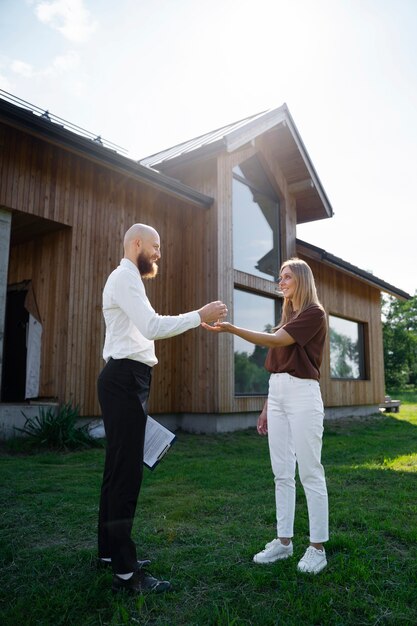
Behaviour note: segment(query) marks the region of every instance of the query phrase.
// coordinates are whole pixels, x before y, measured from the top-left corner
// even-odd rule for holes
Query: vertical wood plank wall
[[[328,315],[334,315],[366,324],[368,331],[368,358],[369,380],[335,380],[330,378],[329,345],[329,336],[327,340],[321,372],[321,386],[324,404],[329,407],[340,406],[375,405],[383,401],[385,392],[383,356],[383,344],[381,318],[380,294],[379,290],[355,279],[341,271],[331,268],[307,256],[299,254],[310,266],[314,274],[320,299]]]
[[[289,192],[287,183],[274,152],[274,146],[264,137],[251,146],[247,146],[233,153],[221,155],[217,160],[217,176],[207,175],[211,168],[208,163],[200,164],[175,165],[167,170],[168,174],[215,198],[214,212],[208,213],[211,223],[209,227],[210,240],[218,242],[217,278],[218,282],[218,297],[224,299],[233,315],[233,294],[234,278],[230,270],[233,266],[232,184],[232,168],[256,153],[280,197],[281,221],[281,248],[283,260],[296,255],[296,200]],[[367,324],[369,332],[369,381],[335,381],[330,379],[329,348],[327,339],[321,382],[325,406],[349,406],[377,404],[384,399],[384,375],[382,359],[382,333],[380,317],[380,291],[309,258],[304,258],[312,267],[318,284],[322,301],[327,313],[344,316]],[[215,406],[214,411],[227,412],[245,412],[261,410],[265,397],[234,397],[234,384],[233,337],[227,334],[219,337],[218,346],[210,354],[217,355],[217,376],[209,378],[214,385],[212,393],[217,399],[213,406],[211,396],[206,397],[206,407]],[[207,264],[208,271],[213,271],[216,265],[212,262]],[[202,412],[210,411],[203,405]],[[199,410],[195,402],[193,410]]]
[[[208,226],[209,242],[217,242],[218,257],[213,256],[207,266],[209,273],[214,272],[217,283],[213,288],[216,296],[227,304],[232,318],[233,314],[233,293],[234,285],[233,252],[232,170],[237,165],[257,154],[266,172],[280,199],[281,239],[281,251],[283,259],[295,255],[295,246],[296,208],[294,199],[289,193],[286,181],[267,141],[261,140],[252,145],[248,145],[232,153],[223,153],[209,163],[175,165],[168,168],[166,173],[179,179],[183,182],[215,199],[212,211],[208,213],[210,221]],[[264,396],[234,397],[234,370],[233,335],[225,334],[212,338],[206,338],[209,345],[214,343],[213,352],[209,351],[215,358],[213,367],[214,371],[210,373],[211,392],[199,410],[195,401],[192,405],[194,411],[211,412],[207,407],[214,406],[214,412],[248,412],[261,410],[265,400]],[[213,164],[216,164],[216,176],[212,173]]]
[[[96,393],[96,378],[103,364],[101,355],[104,336],[104,325],[101,310],[102,289],[108,275],[118,264],[123,255],[122,242],[124,232],[132,223],[141,222],[152,224],[161,234],[162,250],[159,275],[154,281],[148,281],[147,290],[154,308],[162,314],[176,314],[197,308],[216,295],[211,283],[200,278],[208,275],[212,259],[208,257],[207,211],[187,204],[149,186],[14,129],[1,127],[3,148],[0,152],[0,205],[6,209],[56,222],[57,231],[30,238],[30,225],[24,243],[11,247],[8,283],[31,279],[44,325],[41,371],[41,396],[58,397],[62,402],[71,399],[80,404],[83,415],[99,415]],[[214,410],[208,401],[213,386],[207,387],[207,366],[214,361],[206,349],[207,335],[201,328],[189,332],[185,343],[179,338],[156,342],[156,349],[160,364],[155,369],[150,408],[155,413],[179,412],[193,409],[187,404],[190,398],[196,405],[196,410]]]
[[[96,378],[103,364],[101,356],[104,334],[104,324],[101,311],[101,293],[107,276],[120,262],[124,232],[132,223],[141,222],[152,224],[161,234],[162,254],[158,278],[145,284],[154,309],[163,314],[176,314],[195,309],[214,299],[223,299],[233,313],[233,282],[232,168],[257,152],[281,198],[282,255],[287,258],[295,253],[296,205],[271,147],[265,139],[231,154],[224,153],[205,162],[196,162],[166,172],[214,199],[213,207],[206,210],[194,207],[146,184],[14,129],[0,125],[0,207],[57,223],[56,230],[37,236],[28,234],[28,241],[11,247],[8,283],[32,279],[44,327],[41,370],[41,394],[80,403],[83,415],[99,415],[96,393]],[[150,410],[155,413],[202,413],[258,411],[263,407],[264,397],[234,397],[233,337],[228,335],[214,336],[200,328],[176,338],[155,342],[159,365],[155,368]],[[384,395],[379,291],[312,259],[306,258],[312,267],[326,311],[369,324],[370,381],[332,381],[329,376],[328,345],[323,365],[322,389],[326,406],[343,406],[380,403]]]
[[[225,287],[220,277],[228,271],[227,258],[231,251],[230,247],[226,247],[226,259],[223,255],[225,248],[220,242],[228,235],[219,216],[218,208],[220,204],[227,209],[229,205],[221,202],[218,195],[218,186],[222,187],[221,194],[230,195],[230,184],[223,178],[215,158],[205,163],[194,163],[188,168],[173,168],[168,174],[214,199],[212,208],[196,216],[203,219],[197,223],[194,217],[184,225],[186,235],[182,250],[184,255],[182,276],[184,296],[198,307],[210,301],[220,299],[228,304],[231,298],[227,294],[230,289],[228,282]],[[218,364],[224,360],[222,371],[230,357],[226,344],[228,337],[216,337],[201,328],[193,332],[174,339],[178,346],[178,366],[181,370],[177,381],[181,399],[178,404],[184,412],[205,413],[220,412],[223,394],[219,389],[221,375]]]

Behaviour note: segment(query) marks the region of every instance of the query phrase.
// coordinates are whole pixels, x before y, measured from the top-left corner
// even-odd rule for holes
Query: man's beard
[[[138,254],[137,261],[137,266],[141,275],[145,279],[151,279],[156,277],[158,271],[158,267],[156,263],[152,261],[142,252]]]

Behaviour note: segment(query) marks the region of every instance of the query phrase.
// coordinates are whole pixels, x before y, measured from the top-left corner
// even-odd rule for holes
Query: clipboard
[[[146,424],[144,448],[144,458],[142,463],[151,470],[154,470],[155,468],[168,451],[176,439],[176,435],[162,425],[150,416],[148,415]]]

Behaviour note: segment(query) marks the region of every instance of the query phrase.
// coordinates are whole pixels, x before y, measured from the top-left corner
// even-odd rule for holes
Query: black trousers
[[[111,558],[114,572],[122,574],[136,570],[137,557],[135,544],[131,537],[131,532],[143,475],[143,454],[147,412],[147,405],[150,389],[152,368],[144,364],[130,359],[109,359],[98,378],[98,396],[101,408],[107,442],[105,463],[101,491],[98,530],[98,553],[101,558]]]

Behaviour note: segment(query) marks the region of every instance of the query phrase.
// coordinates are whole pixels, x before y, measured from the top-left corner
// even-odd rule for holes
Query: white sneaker
[[[253,557],[253,562],[260,564],[265,564],[274,562],[278,560],[285,559],[293,555],[293,545],[291,541],[288,545],[282,544],[279,538],[273,540],[265,545],[265,549],[258,553]]]
[[[312,546],[309,546],[306,551],[304,555],[299,562],[297,568],[299,572],[307,573],[316,574],[320,572],[325,568],[327,564],[326,555],[324,548],[320,551]]]

